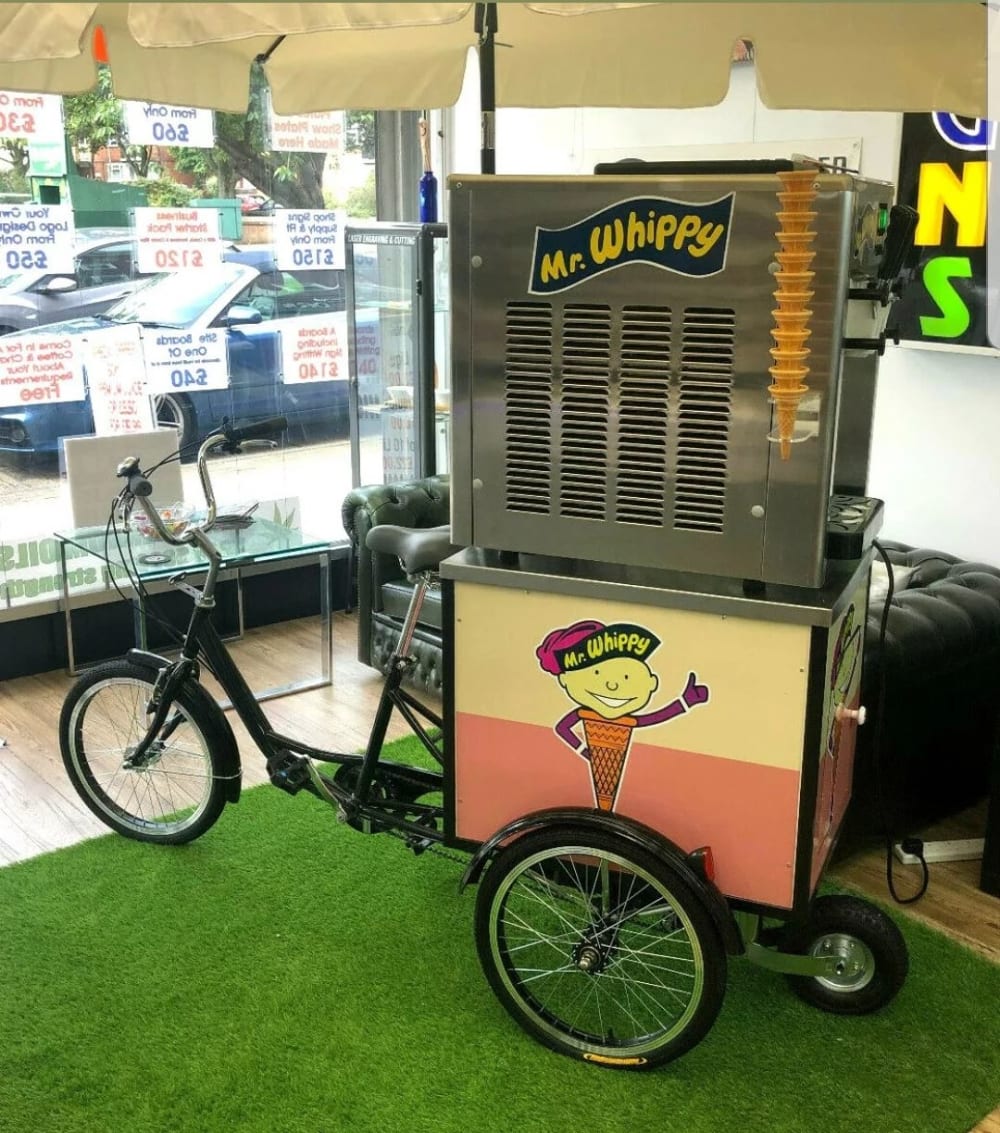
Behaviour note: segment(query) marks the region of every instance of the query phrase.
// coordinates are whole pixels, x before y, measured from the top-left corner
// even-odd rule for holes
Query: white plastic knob
[[[866,718],[866,709],[863,705],[856,709],[849,709],[841,705],[836,708],[837,715],[841,720],[848,719],[852,719],[860,726],[864,725]]]

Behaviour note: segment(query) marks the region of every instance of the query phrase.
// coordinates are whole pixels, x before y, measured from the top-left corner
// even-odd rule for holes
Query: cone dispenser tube
[[[776,216],[779,226],[776,235],[780,248],[775,257],[779,269],[774,276],[777,286],[774,295],[777,306],[772,312],[774,326],[771,333],[774,343],[770,350],[773,364],[768,368],[773,382],[768,388],[776,407],[776,435],[782,460],[789,460],[800,400],[808,390],[805,379],[809,372],[808,359],[810,352],[807,341],[811,334],[809,323],[812,313],[808,305],[814,294],[811,286],[814,275],[811,266],[815,253],[813,245],[817,235],[812,226],[817,214],[812,208],[817,193],[815,170],[796,170],[778,173],[782,188],[777,194],[779,205]]]

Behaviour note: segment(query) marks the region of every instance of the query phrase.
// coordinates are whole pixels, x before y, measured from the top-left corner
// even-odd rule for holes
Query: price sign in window
[[[81,344],[78,336],[54,334],[37,334],[23,337],[13,336],[0,336],[0,396],[6,406],[85,400],[86,395]]]
[[[229,375],[226,333],[222,329],[194,330],[150,329],[144,339],[147,386],[150,393],[157,394],[184,392],[191,393],[207,389],[226,389],[229,383]]]
[[[281,270],[330,268],[344,270],[346,261],[344,239],[346,213],[341,210],[310,210],[282,209],[275,212],[273,234],[276,266]]]
[[[291,319],[282,324],[280,332],[283,383],[290,384],[323,381],[346,381],[349,377],[347,354],[347,312],[332,312],[327,314]]]
[[[61,140],[63,133],[62,96],[6,91],[0,91],[0,139]]]
[[[146,388],[141,329],[136,323],[105,329],[88,335],[84,349],[91,408],[94,420],[95,433],[100,436],[123,434],[151,430],[154,426],[151,404]]]
[[[123,103],[125,124],[129,143],[135,145],[179,146],[191,148],[213,148],[215,143],[214,116],[211,110],[174,106],[166,104],[127,101]]]
[[[222,252],[219,215],[215,209],[161,209],[149,207],[133,209],[133,213],[137,254],[137,268],[140,273],[150,273],[183,270],[211,266],[220,262]]]
[[[42,271],[47,273],[72,275],[74,271],[74,226],[71,206],[41,205],[0,205],[0,271]]]

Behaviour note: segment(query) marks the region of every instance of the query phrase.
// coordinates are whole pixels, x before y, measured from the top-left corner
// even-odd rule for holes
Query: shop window
[[[281,209],[342,209],[353,219],[370,219],[374,211],[374,171],[370,163],[375,121],[372,112],[345,112],[341,153],[267,152],[267,138],[255,138],[244,169],[220,149],[124,144],[124,139],[99,146],[88,131],[67,138],[67,151],[78,159],[73,175],[27,186],[32,201],[73,206],[78,246],[73,272],[76,286],[48,286],[57,276],[39,272],[22,281],[34,304],[30,324],[0,321],[0,333],[44,333],[46,326],[82,319],[77,344],[100,327],[140,323],[144,342],[154,344],[163,332],[180,329],[197,349],[202,333],[223,330],[223,380],[203,386],[197,355],[177,364],[175,388],[161,385],[148,399],[153,421],[177,432],[177,442],[192,446],[225,421],[243,423],[282,413],[290,426],[277,449],[251,448],[240,455],[221,455],[213,461],[213,478],[220,507],[242,509],[259,502],[258,516],[274,516],[315,536],[340,536],[340,502],[351,486],[344,270],[340,269],[273,271],[273,229]],[[64,438],[94,434],[93,390],[82,384],[84,399],[57,398],[25,407],[8,385],[0,385],[0,549],[47,538],[70,525],[63,456]],[[144,205],[166,208],[219,207],[223,262],[188,271],[179,270],[151,275],[138,273],[135,242],[124,233],[132,223],[131,209]],[[302,350],[293,348],[298,327],[314,329],[331,316],[344,335],[342,357],[329,346],[317,357],[307,337]],[[214,115],[214,138],[260,128],[258,115]],[[182,469],[185,501],[202,502],[190,448]],[[262,320],[227,326],[225,313],[237,305],[253,307]],[[0,604],[42,601],[17,587],[0,591]],[[111,77],[102,71],[97,95],[108,101],[99,114],[114,110]],[[81,105],[63,120],[79,124],[89,112]],[[122,456],[131,454],[129,436],[122,434]],[[15,559],[0,558],[0,582],[5,570]]]

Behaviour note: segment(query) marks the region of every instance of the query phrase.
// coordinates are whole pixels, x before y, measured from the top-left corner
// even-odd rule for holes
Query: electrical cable
[[[902,905],[914,903],[923,897],[929,885],[929,869],[923,854],[923,843],[918,839],[902,838],[902,845],[905,852],[912,853],[918,857],[923,872],[920,887],[914,895],[905,898],[898,896],[893,875],[893,823],[890,818],[883,788],[884,758],[883,742],[886,701],[888,661],[885,646],[890,607],[895,593],[893,566],[885,549],[877,540],[873,540],[873,546],[886,567],[888,586],[879,626],[879,651],[880,661],[876,727],[873,745],[874,778],[878,812],[883,824],[885,835],[886,873],[887,886],[892,897],[897,903]],[[936,558],[947,561],[939,556],[929,556],[926,561]]]

